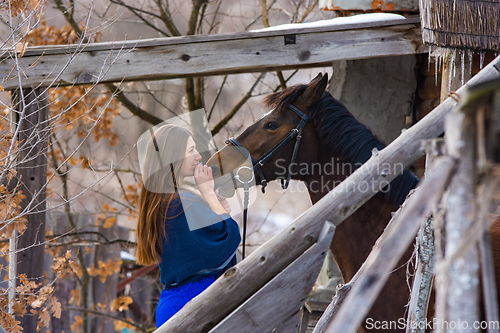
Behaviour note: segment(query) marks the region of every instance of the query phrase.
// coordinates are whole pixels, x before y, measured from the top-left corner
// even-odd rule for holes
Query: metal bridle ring
[[[247,166],[243,166],[237,169],[235,176],[234,174],[234,178],[238,180],[241,184],[250,183],[254,178],[254,174],[253,169]],[[248,169],[250,172],[252,176],[249,180],[245,182],[240,179],[239,171],[243,169]]]

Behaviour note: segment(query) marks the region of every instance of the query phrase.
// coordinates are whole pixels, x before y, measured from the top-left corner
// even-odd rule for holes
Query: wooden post
[[[406,328],[406,333],[421,333],[425,332],[427,320],[427,313],[434,276],[434,232],[433,215],[426,217],[425,223],[421,226],[416,241],[416,267],[411,292],[411,296],[407,320],[408,325]],[[444,143],[443,139],[432,139],[422,144],[426,152],[426,174],[437,156],[441,156]]]
[[[45,187],[47,179],[47,157],[46,153],[48,136],[48,94],[46,88],[37,88],[16,90],[13,96],[14,108],[18,113],[17,119],[19,150],[17,170],[17,174],[20,184],[19,188],[26,197],[21,203],[21,210],[28,221],[27,230],[17,239],[17,275],[25,274],[27,278],[38,283],[44,283],[44,265],[45,251],[44,244],[45,238],[46,194]],[[36,332],[38,316],[26,315],[20,319],[24,332]]]
[[[500,132],[500,80],[488,82],[478,89],[482,91],[482,99],[476,111],[477,141],[477,166],[480,179],[477,189],[478,203],[478,214],[476,225],[480,225],[479,249],[481,264],[481,278],[486,320],[489,323],[498,323],[500,320],[495,273],[490,234],[489,229],[492,222],[489,217],[489,213],[491,209],[492,197],[500,182],[500,168],[494,163],[499,161],[497,154],[497,139]],[[489,326],[486,332],[499,332],[498,327]]]
[[[445,139],[448,155],[459,162],[456,173],[452,177],[446,202],[446,207],[444,231],[444,240],[439,239],[435,240],[444,245],[444,257],[436,255],[436,313],[437,325],[433,328],[439,332],[479,332],[472,326],[479,318],[479,261],[477,243],[473,241],[465,243],[464,239],[471,233],[470,229],[474,224],[477,213],[476,188],[476,145],[477,139],[475,115],[458,108],[448,115],[445,121],[446,131]]]

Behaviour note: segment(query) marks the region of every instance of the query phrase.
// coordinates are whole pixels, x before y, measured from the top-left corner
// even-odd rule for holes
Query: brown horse
[[[345,107],[325,91],[328,80],[327,75],[320,74],[308,84],[289,87],[279,92],[267,96],[263,102],[272,110],[238,136],[235,141],[231,141],[208,161],[216,178],[216,185],[224,196],[231,195],[233,183],[221,170],[236,170],[245,159],[243,154],[236,153],[230,147],[238,144],[245,148],[253,159],[257,160],[275,147],[304,119],[300,114],[305,113],[309,119],[302,131],[302,144],[294,154],[295,140],[289,140],[276,151],[255,174],[256,182],[260,183],[264,178],[268,180],[285,179],[291,174],[292,179],[303,181],[307,187],[313,204],[318,201],[358,167],[369,159],[374,148],[381,150],[385,146],[372,133],[368,128],[355,119]],[[375,243],[391,218],[391,212],[396,211],[410,190],[417,185],[418,179],[410,172],[406,170],[341,224],[337,228],[330,248],[342,274],[344,282],[350,281],[370,253]],[[411,245],[390,277],[367,317],[377,321],[397,321],[401,318],[406,318],[406,306],[409,300],[409,289],[406,277],[406,263],[410,260],[413,249]],[[292,169],[288,168],[293,159],[291,155],[296,155]],[[298,108],[299,112],[293,112],[293,107]]]

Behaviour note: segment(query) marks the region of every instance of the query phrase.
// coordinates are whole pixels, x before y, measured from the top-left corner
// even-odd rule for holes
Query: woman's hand
[[[200,192],[204,197],[209,196],[215,194],[214,189],[214,182],[212,174],[212,169],[205,165],[200,164],[195,167],[194,178],[198,188]]]
[[[227,202],[228,201],[224,199],[220,201],[217,195],[214,190],[214,182],[211,167],[200,165],[195,166],[194,178],[199,190],[203,197],[210,207],[215,213],[220,214],[229,213],[231,210]]]
[[[226,198],[222,198],[224,199],[219,199],[219,201],[222,206],[227,213],[228,214],[232,213],[231,212],[231,209],[229,204]]]

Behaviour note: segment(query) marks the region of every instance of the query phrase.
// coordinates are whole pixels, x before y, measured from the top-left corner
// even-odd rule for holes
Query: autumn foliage
[[[120,107],[108,91],[97,86],[70,86],[49,88],[49,117],[52,130],[49,142],[49,157],[48,180],[58,177],[72,168],[90,169],[93,163],[89,157],[82,154],[75,148],[56,143],[58,133],[84,140],[91,138],[96,142],[104,139],[112,146],[120,141],[113,127],[113,119],[120,114]],[[21,274],[15,290],[15,299],[9,305],[8,290],[0,290],[0,325],[9,332],[23,332],[19,321],[15,316],[34,315],[38,317],[38,330],[43,327],[48,327],[51,318],[59,318],[64,310],[55,295],[56,281],[67,279],[81,280],[84,275],[98,279],[104,283],[108,277],[119,274],[123,262],[114,260],[100,261],[87,267],[82,259],[84,254],[92,252],[93,246],[80,247],[76,252],[68,251],[62,253],[61,249],[53,246],[57,240],[47,231],[47,248],[54,257],[51,267],[54,279],[38,285]],[[8,260],[8,241],[15,229],[20,235],[27,229],[27,220],[21,213],[21,203],[25,196],[18,188],[10,188],[0,183],[0,242],[0,254]],[[43,20],[15,47],[21,57],[27,46],[71,44],[78,43],[79,39],[72,28],[68,25],[58,28],[49,25]],[[0,119],[0,172],[7,183],[15,177],[16,173],[11,156],[15,156],[18,144],[11,133],[9,120],[11,109],[5,108]],[[35,0],[12,0],[0,5],[0,10],[7,11],[13,18],[43,3]],[[122,295],[106,304],[99,304],[90,308],[95,310],[124,312],[132,302],[132,297]],[[102,207],[103,214],[96,214],[96,224],[106,228],[112,228],[117,222],[117,209],[104,203]],[[78,307],[87,307],[82,302],[81,289],[71,290],[68,304]],[[75,316],[70,329],[75,333],[81,331],[86,315]],[[115,329],[132,328],[133,321],[129,318],[114,321]],[[125,185],[127,189],[125,199],[133,203],[137,194],[137,186]],[[48,196],[55,190],[48,186]],[[99,41],[99,35],[95,34],[92,40]],[[0,266],[0,270],[5,271],[9,268]],[[134,212],[129,207],[128,212]]]

